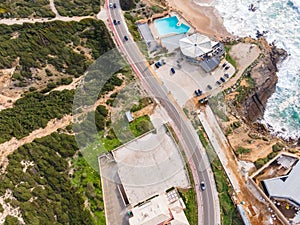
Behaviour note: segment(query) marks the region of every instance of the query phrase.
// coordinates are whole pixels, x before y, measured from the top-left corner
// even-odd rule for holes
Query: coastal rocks
[[[262,118],[264,113],[265,108],[268,98],[274,93],[276,85],[278,78],[276,72],[278,71],[277,64],[284,60],[287,56],[287,51],[280,49],[273,45],[268,45],[264,39],[258,40],[263,48],[264,58],[252,69],[250,77],[254,80],[255,85],[254,89],[246,98],[243,104],[243,113],[245,118],[251,123],[257,120]]]

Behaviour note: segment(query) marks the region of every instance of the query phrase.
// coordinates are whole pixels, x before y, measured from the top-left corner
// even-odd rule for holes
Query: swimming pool
[[[182,23],[179,25],[178,26],[179,21],[176,15],[171,17],[169,17],[155,20],[154,23],[155,26],[160,36],[164,36],[170,34],[182,34],[188,32],[188,30],[191,28],[187,25]]]

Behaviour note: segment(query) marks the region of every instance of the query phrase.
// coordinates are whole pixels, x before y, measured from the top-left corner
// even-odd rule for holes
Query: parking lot
[[[228,74],[228,77],[230,77],[236,72],[233,66],[229,65],[229,63],[223,67],[221,66],[226,62],[223,59],[220,64],[214,71],[210,73],[206,73],[201,67],[190,63],[181,57],[178,51],[175,55],[167,58],[162,58],[160,61],[166,62],[161,67],[157,68],[153,65],[152,65],[157,74],[159,78],[174,97],[180,106],[183,108],[187,101],[195,96],[195,92],[193,91],[200,89],[203,93],[211,91],[219,86],[216,82],[219,81],[221,86],[224,82],[220,81],[220,78],[223,77],[225,82],[229,79],[223,75]],[[171,74],[171,70],[172,66],[175,70],[175,74]],[[226,71],[225,66],[230,66]],[[211,89],[207,86],[210,85]]]

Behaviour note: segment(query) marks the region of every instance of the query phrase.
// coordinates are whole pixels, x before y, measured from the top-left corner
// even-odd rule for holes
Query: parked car
[[[160,67],[158,63],[157,62],[154,64],[156,68],[159,68]]]
[[[228,75],[227,73],[223,75],[227,78],[229,78],[229,74]]]
[[[171,71],[172,72],[170,73],[175,74],[175,70],[172,66]]]
[[[160,66],[162,66],[161,62],[159,61],[156,63]]]
[[[204,181],[201,181],[200,183],[200,187],[203,192],[206,188]]]
[[[194,91],[196,95],[197,96],[198,96],[202,95],[202,91],[199,89]]]
[[[202,92],[199,88],[198,91],[199,95],[202,95]]]
[[[113,2],[113,8],[116,8],[117,7],[115,2],[114,4]]]
[[[227,70],[231,67],[227,66],[223,69]]]
[[[222,65],[223,69],[227,64],[226,62]]]
[[[199,100],[198,102],[201,104],[203,104],[207,102],[208,101],[207,97],[204,98]]]
[[[217,86],[218,85],[221,85],[221,82],[220,81],[216,81]]]
[[[124,39],[126,41],[128,41],[128,38],[125,34]]]
[[[117,21],[118,24],[120,24],[120,21]]]
[[[113,3],[109,3],[109,8],[113,8]]]
[[[227,81],[222,77],[219,79],[223,82]]]
[[[210,91],[212,89],[211,85],[207,85],[207,87]]]
[[[115,25],[117,25],[117,22],[114,18],[113,23]]]
[[[194,91],[194,92],[196,96],[199,96],[199,94],[197,90]]]

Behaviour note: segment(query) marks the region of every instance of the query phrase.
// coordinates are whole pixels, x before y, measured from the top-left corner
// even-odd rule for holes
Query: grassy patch
[[[198,134],[200,140],[205,148],[213,170],[214,176],[216,182],[217,190],[219,194],[219,199],[221,211],[221,224],[224,225],[243,225],[243,223],[231,199],[230,194],[232,193],[232,189],[228,181],[228,179],[225,173],[221,163],[217,156],[212,147],[206,138],[203,131],[199,131]]]
[[[198,209],[196,193],[194,189],[192,188],[193,189],[185,190],[179,190],[180,195],[182,198],[186,206],[185,213],[186,216],[190,224],[191,225],[197,225],[198,223]]]
[[[137,137],[149,131],[154,128],[150,120],[150,117],[147,115],[145,115],[135,119],[134,121],[129,124],[129,127],[135,137]]]
[[[225,48],[226,52],[225,57],[226,61],[230,63],[234,68],[237,68],[236,61],[231,57],[229,53],[231,48],[231,46],[227,45],[225,45]]]
[[[106,223],[105,222],[104,206],[102,198],[102,191],[99,173],[92,168],[81,155],[72,159],[72,168],[74,169],[74,173],[71,180],[72,185],[77,188],[77,192],[82,195],[88,200],[90,210],[94,216],[95,224],[101,225]]]
[[[219,93],[219,94],[210,98],[208,102],[211,108],[215,115],[216,115],[222,120],[226,122],[230,120],[226,114],[226,106],[222,104],[224,104],[224,97],[222,93]]]
[[[244,154],[250,153],[251,151],[251,149],[242,147],[243,146],[239,146],[236,150],[235,152],[237,156]]]

